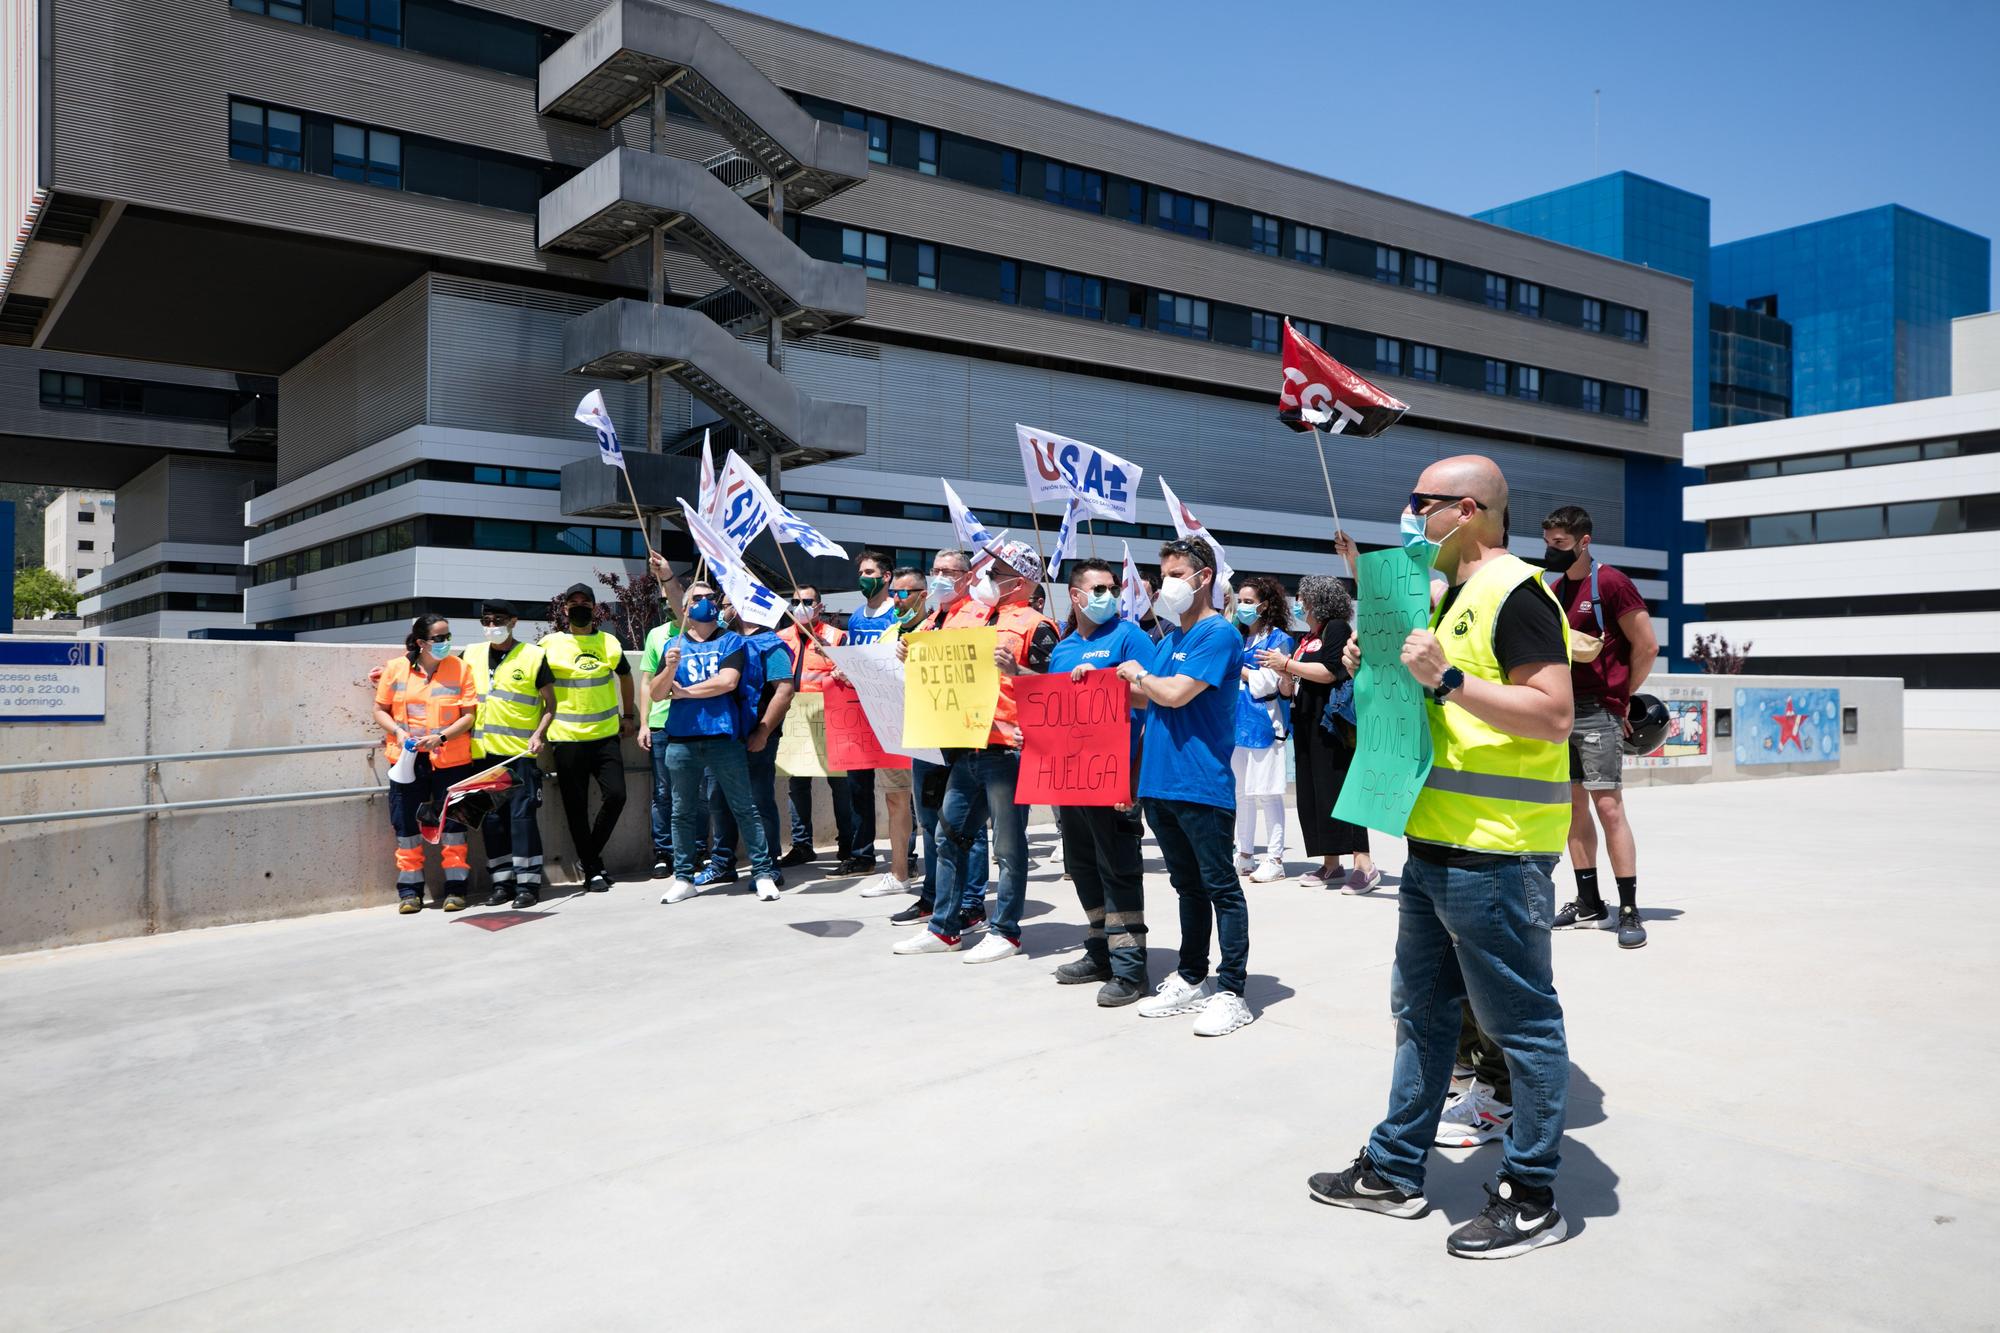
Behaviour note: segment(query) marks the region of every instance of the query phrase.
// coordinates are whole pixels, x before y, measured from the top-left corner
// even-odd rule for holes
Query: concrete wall
[[[1627,786],[1680,785],[1690,783],[1894,770],[1904,766],[1904,685],[1894,677],[1827,677],[1677,674],[1653,677],[1649,683],[1655,687],[1670,683],[1705,683],[1711,688],[1711,761],[1708,766],[1640,769],[1627,764],[1623,778]],[[1811,688],[1839,689],[1842,709],[1856,709],[1857,733],[1843,736],[1839,761],[1737,766],[1732,738],[1714,739],[1714,714],[1732,709],[1737,687],[1778,689]]]

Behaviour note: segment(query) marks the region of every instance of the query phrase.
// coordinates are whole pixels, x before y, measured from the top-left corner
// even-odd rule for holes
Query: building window
[[[939,133],[934,129],[919,127],[917,141],[918,170],[921,174],[938,175],[939,151]]]
[[[1503,396],[1508,394],[1509,370],[1508,363],[1495,359],[1485,359],[1484,364],[1484,389],[1486,393]]]
[[[80,508],[76,516],[79,523],[94,523],[96,515],[90,510]]]
[[[886,280],[888,276],[887,260],[888,240],[885,234],[851,228],[842,228],[842,250],[843,262],[846,266],[862,268],[868,277]]]
[[[1018,304],[1019,290],[1019,269],[1017,261],[1004,259],[999,262],[999,286],[1001,302],[1010,305]]]
[[[1074,209],[1099,213],[1104,212],[1104,178],[1102,173],[1050,161],[1045,164],[1044,200]]]
[[[1174,191],[1158,190],[1156,194],[1155,225],[1167,230],[1203,239],[1210,237],[1210,206],[1207,201]]]
[[[1292,252],[1291,256],[1294,261],[1324,267],[1324,232],[1316,227],[1299,226],[1294,229]]]
[[[1488,273],[1484,275],[1483,300],[1487,307],[1504,310],[1508,308],[1508,279],[1500,275]]]
[[[1291,321],[1293,328],[1299,335],[1317,346],[1324,346],[1324,334],[1323,325],[1319,322],[1293,318]]]
[[[401,188],[401,147],[399,135],[338,122],[333,127],[333,147],[332,174],[338,178],[394,189]]]
[[[1434,258],[1414,255],[1409,257],[1409,284],[1413,289],[1435,295],[1439,290],[1439,261]]]
[[[1380,374],[1401,375],[1403,371],[1402,362],[1402,350],[1400,340],[1378,336],[1375,340],[1375,369]]]
[[[334,0],[333,30],[370,41],[395,46],[402,45],[402,23],[401,0]]]
[[[847,127],[863,131],[867,136],[869,160],[873,163],[887,164],[889,160],[888,123],[886,118],[847,108],[842,115],[842,121]]]
[[[1541,313],[1542,290],[1538,284],[1517,281],[1514,286],[1514,311],[1528,316],[1539,318]]]
[[[232,7],[251,13],[263,14],[287,22],[302,23],[304,19],[303,5],[299,3],[288,3],[284,0],[231,0]]]
[[[1282,335],[1282,317],[1275,314],[1252,311],[1250,318],[1250,346],[1253,351],[1276,352],[1281,349]]]
[[[79,551],[94,551],[94,540],[83,539],[78,541],[77,546]],[[86,516],[79,514],[80,521]]]
[[[1099,320],[1103,318],[1102,279],[1051,269],[1045,272],[1044,309],[1072,316]]]
[[[230,156],[235,159],[295,171],[303,170],[301,116],[297,113],[268,108],[254,103],[232,100],[230,106]]]
[[[936,245],[928,242],[919,242],[916,247],[916,283],[921,288],[935,290],[938,286],[938,249]]]
[[[1620,386],[1620,415],[1629,420],[1643,420],[1645,415],[1643,390],[1636,387]]]
[[[85,406],[85,377],[79,374],[67,374],[45,370],[40,373],[40,401],[44,407],[64,407],[81,408]]]
[[[1520,366],[1516,368],[1515,384],[1517,397],[1530,401],[1539,401],[1541,396],[1540,383],[1540,371],[1536,367]]]
[[[145,387],[141,382],[129,380],[104,378],[98,381],[98,407],[101,411],[140,414],[145,411]]]
[[[1432,346],[1412,344],[1409,349],[1409,362],[1407,374],[1412,379],[1435,381],[1438,377],[1438,349]]]
[[[1002,149],[1001,158],[1001,190],[1010,193],[1018,193],[1020,182],[1020,154],[1016,149]]]
[[[1179,336],[1207,340],[1210,335],[1210,310],[1208,301],[1164,292],[1155,293],[1156,327],[1159,331]]]
[[[1625,341],[1640,342],[1645,341],[1645,315],[1643,311],[1628,308],[1621,310],[1621,322],[1620,335]]]
[[[1601,332],[1603,327],[1603,309],[1601,300],[1586,297],[1582,299],[1581,325],[1586,331]]]
[[[1250,220],[1251,247],[1255,252],[1274,256],[1280,254],[1280,246],[1282,225],[1279,219],[1260,214],[1252,214]]]
[[[1580,405],[1585,411],[1602,412],[1602,381],[1586,378],[1581,381],[1580,392]]]
[[[1397,248],[1378,245],[1375,250],[1375,280],[1382,282],[1401,285],[1403,270],[1403,252]]]

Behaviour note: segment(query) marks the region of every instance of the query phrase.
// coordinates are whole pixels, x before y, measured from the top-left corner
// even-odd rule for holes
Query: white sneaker
[[[1439,1146],[1461,1148],[1475,1147],[1503,1135],[1511,1122],[1512,1107],[1496,1100],[1491,1086],[1475,1079],[1467,1086],[1466,1090],[1447,1105],[1440,1119],[1434,1141]]]
[[[1019,944],[1009,940],[1005,937],[989,931],[975,947],[965,955],[962,961],[968,964],[986,963],[1013,956],[1021,952]]]
[[[755,892],[758,899],[764,901],[777,901],[780,896],[780,891],[775,879],[769,876],[760,876],[755,881]]]
[[[1281,862],[1272,858],[1267,858],[1259,864],[1249,877],[1253,883],[1268,883],[1277,881],[1285,878],[1285,871]]]
[[[899,880],[890,872],[881,872],[865,880],[859,888],[859,897],[870,898],[901,895],[911,891],[908,882]]]
[[[1250,875],[1256,866],[1256,860],[1251,856],[1239,852],[1235,858],[1235,871],[1239,877],[1246,877]]]
[[[678,903],[697,895],[701,891],[687,879],[674,878],[669,883],[660,900],[662,904]]]
[[[939,953],[959,951],[963,946],[962,938],[948,941],[927,928],[915,935],[901,939],[892,948],[892,953],[899,955],[910,955]]]
[[[1201,1009],[1217,991],[1214,978],[1209,978],[1198,985],[1189,983],[1175,970],[1157,987],[1153,996],[1139,1002],[1137,1012],[1144,1017],[1162,1017],[1182,1015]]]
[[[1227,1035],[1255,1020],[1255,1016],[1242,997],[1231,992],[1217,991],[1204,1005],[1193,1026],[1194,1035],[1213,1037]]]

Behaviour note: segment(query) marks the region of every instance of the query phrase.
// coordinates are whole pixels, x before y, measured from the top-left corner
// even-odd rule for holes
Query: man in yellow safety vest
[[[516,609],[505,601],[488,600],[481,607],[480,622],[485,642],[467,646],[461,654],[471,673],[478,697],[477,715],[471,739],[475,769],[507,761],[513,784],[483,821],[482,832],[491,887],[487,905],[525,909],[536,905],[543,885],[543,853],[538,821],[542,777],[537,761],[556,712],[553,677],[542,646],[522,644],[515,639]]]
[[[607,892],[611,886],[601,856],[627,800],[620,739],[636,730],[637,714],[632,673],[618,638],[598,628],[599,615],[594,590],[577,582],[562,595],[566,626],[539,641],[552,675],[556,711],[548,732],[565,818],[588,892]],[[588,791],[593,783],[598,787],[602,801],[594,822],[588,814]]]

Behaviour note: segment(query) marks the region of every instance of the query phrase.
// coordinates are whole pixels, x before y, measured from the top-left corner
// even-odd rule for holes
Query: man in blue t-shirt
[[[745,739],[746,765],[753,802],[769,848],[775,848],[780,829],[776,789],[776,756],[785,716],[795,695],[792,655],[778,632],[737,620],[729,597],[722,597],[719,623],[744,635],[749,660],[762,662],[763,685],[756,705],[757,721]],[[697,888],[735,882],[738,824],[720,787],[711,792],[711,850],[708,864],[692,879]],[[781,869],[772,876],[781,888],[785,881]]]
[[[1217,562],[1210,543],[1198,537],[1169,542],[1161,548],[1162,585],[1154,603],[1168,630],[1156,646],[1151,665],[1129,660],[1118,671],[1131,686],[1133,701],[1149,708],[1137,789],[1179,898],[1182,935],[1179,966],[1138,1009],[1142,1016],[1159,1017],[1199,1012],[1194,1031],[1203,1036],[1224,1036],[1254,1020],[1243,996],[1247,980],[1247,906],[1232,860],[1235,790],[1231,765],[1242,643],[1239,633],[1211,604]],[[1220,967],[1214,978],[1208,976],[1211,924],[1220,944]]]
[[[1144,913],[1142,825],[1133,803],[1112,806],[1060,807],[1057,812],[1064,857],[1089,925],[1084,957],[1055,969],[1059,984],[1102,983],[1096,995],[1099,1006],[1112,1007],[1135,1002],[1144,994],[1148,975]],[[1080,682],[1089,671],[1115,669],[1127,662],[1150,663],[1156,644],[1144,630],[1118,614],[1118,573],[1102,559],[1072,561],[1069,586],[1073,631],[1054,646],[1047,669],[1050,674],[1066,673]],[[1141,732],[1136,711],[1131,738],[1135,759]]]
[[[865,603],[849,615],[846,623],[844,646],[858,646],[877,642],[897,621],[900,614],[889,590],[895,561],[886,552],[870,548],[857,557],[858,585]],[[876,862],[875,844],[877,835],[875,769],[849,769],[847,775],[847,788],[853,814],[851,843],[848,856],[834,867],[835,876],[872,873]]]

